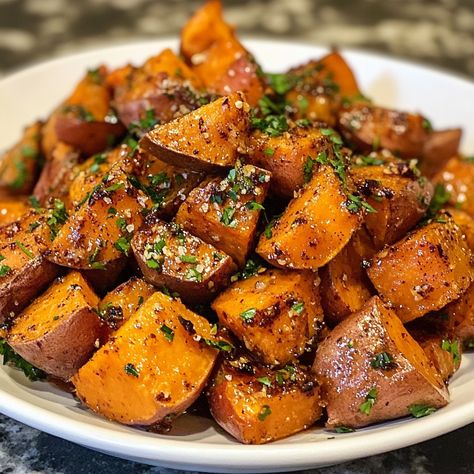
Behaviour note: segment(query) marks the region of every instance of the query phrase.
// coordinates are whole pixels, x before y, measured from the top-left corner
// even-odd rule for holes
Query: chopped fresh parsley
[[[128,238],[124,236],[122,236],[114,243],[114,247],[118,250],[126,255],[128,255],[130,250],[130,242]]]
[[[339,426],[335,428],[336,433],[350,433],[355,431],[354,429],[349,427],[343,426]]]
[[[307,183],[310,181],[313,175],[313,171],[316,160],[312,159],[309,155],[304,164],[303,168],[304,182]]]
[[[107,157],[107,153],[100,153],[93,156],[93,163],[89,169],[91,173],[97,173],[99,170],[101,165],[106,162]]]
[[[267,135],[275,137],[280,135],[287,131],[289,127],[286,117],[283,115],[268,115],[262,118],[252,117],[251,120],[251,126],[252,128],[260,130]]]
[[[37,211],[41,211],[41,207],[40,204],[38,200],[35,196],[29,196],[28,200],[33,209]]]
[[[376,354],[372,360],[371,361],[371,367],[375,369],[389,370],[389,369],[393,368],[394,364],[393,360],[391,356],[391,355],[386,352],[381,352],[377,354]]]
[[[436,411],[436,408],[433,407],[428,405],[420,404],[409,405],[408,409],[411,415],[416,418],[419,418],[430,415]]]
[[[127,374],[137,378],[139,377],[139,372],[135,366],[131,363],[127,363],[124,367],[124,370]]]
[[[261,421],[264,421],[272,412],[269,406],[270,405],[263,405],[263,406],[261,410],[258,415],[258,419]]]
[[[30,158],[35,158],[38,154],[38,150],[34,147],[28,145],[24,145],[21,149],[21,154],[23,157]]]
[[[188,255],[181,255],[180,258],[181,261],[185,263],[193,263],[191,264],[197,263],[197,258],[196,256]]]
[[[375,213],[377,212],[366,200],[359,196],[352,194],[348,194],[348,199],[345,204],[347,209],[352,213],[357,213],[363,209],[364,210],[369,213]]]
[[[223,340],[215,340],[204,338],[199,339],[204,342],[207,345],[220,351],[225,352],[231,352],[234,350],[234,346],[227,341]]]
[[[461,357],[459,345],[459,341],[442,340],[441,344],[441,348],[446,351],[452,354],[453,360],[455,364],[459,363],[461,361]]]
[[[303,312],[304,308],[304,302],[297,302],[293,304],[291,308],[291,311],[297,314],[301,314]]]
[[[7,275],[11,270],[11,268],[7,265],[1,264],[0,267],[0,277],[3,277]],[[0,254],[0,261],[6,260],[4,256]]]
[[[171,328],[164,324],[160,327],[160,330],[164,335],[166,339],[170,342],[173,341],[174,337],[174,332]]]
[[[372,409],[377,399],[378,395],[377,389],[376,388],[372,388],[367,394],[365,398],[365,401],[360,405],[359,410],[362,414],[370,415]]]
[[[437,184],[435,187],[434,193],[428,208],[426,215],[427,219],[434,217],[443,207],[449,200],[451,196],[450,192],[446,190],[445,186],[441,184]]]
[[[256,308],[250,308],[240,313],[240,317],[242,318],[244,322],[251,322],[254,318],[256,314],[257,310]]]
[[[284,95],[288,92],[295,87],[297,81],[297,77],[293,75],[278,73],[267,73],[265,75],[268,81],[271,88],[279,95]]]
[[[271,148],[267,148],[264,150],[264,154],[267,156],[273,156],[275,152],[275,150]]]
[[[59,199],[55,199],[53,209],[49,210],[49,217],[47,220],[47,224],[50,229],[50,237],[52,241],[56,237],[58,232],[62,225],[64,225],[67,220],[69,216],[64,203]]]
[[[250,210],[253,211],[262,210],[266,209],[261,204],[256,202],[257,201],[250,201],[246,203],[245,207]]]
[[[5,340],[0,339],[0,355],[3,355],[3,365],[10,365],[20,370],[25,374],[27,378],[33,381],[44,379],[46,375],[43,371],[35,367],[29,363],[20,356],[9,346]]]
[[[369,156],[357,156],[354,162],[355,166],[377,166],[382,165],[386,162],[384,160],[377,157],[368,155]]]
[[[426,118],[424,118],[422,122],[422,127],[427,131],[433,131],[433,127],[431,121]]]
[[[203,277],[202,272],[199,271],[195,268],[189,268],[186,273],[185,275],[185,279],[191,281],[202,282]]]
[[[272,385],[271,380],[266,376],[262,377],[257,378],[257,381],[261,383],[263,385],[267,387],[271,387]]]
[[[15,241],[15,243],[20,249],[28,258],[33,259],[34,257],[33,253],[27,249],[25,245],[21,242],[19,241]]]
[[[27,180],[28,176],[26,165],[24,161],[20,159],[17,159],[14,164],[17,172],[15,179],[11,182],[10,187],[13,190],[17,190],[22,188],[25,184]]]
[[[232,207],[228,206],[229,207],[224,208],[220,221],[221,222],[225,225],[229,227],[236,227],[237,223],[233,218],[236,211],[236,209]]]

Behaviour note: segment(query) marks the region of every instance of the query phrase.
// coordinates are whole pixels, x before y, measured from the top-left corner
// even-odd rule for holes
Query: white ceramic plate
[[[397,420],[347,434],[333,434],[321,428],[316,428],[281,441],[261,446],[240,445],[215,426],[211,420],[193,416],[181,417],[170,434],[162,435],[148,433],[109,422],[85,410],[70,396],[43,382],[29,383],[19,372],[0,366],[0,411],[31,426],[82,445],[113,455],[150,464],[183,469],[220,472],[262,472],[296,470],[338,463],[399,448],[429,439],[474,422],[474,353],[463,357],[462,367],[450,384],[452,399],[451,405],[426,418]],[[463,147],[466,152],[474,152],[474,84],[438,71],[362,52],[346,52],[345,56],[354,68],[363,90],[378,103],[403,109],[423,111],[437,127],[465,126]],[[23,126],[34,119],[45,116],[70,90],[86,69],[104,62],[112,66],[129,62],[138,63],[166,47],[176,47],[177,43],[170,39],[93,51],[45,63],[18,73],[0,81],[0,98],[2,122],[0,129],[0,150],[11,144],[18,138]],[[324,54],[324,49],[307,45],[273,41],[247,41],[246,46],[253,51],[265,70],[279,71]]]

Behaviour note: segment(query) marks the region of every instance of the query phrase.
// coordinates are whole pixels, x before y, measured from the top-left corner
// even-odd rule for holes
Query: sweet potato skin
[[[328,420],[326,426],[330,428],[344,427],[357,428],[378,422],[409,415],[409,406],[421,404],[436,408],[442,407],[448,403],[449,395],[440,375],[432,366],[421,348],[407,332],[395,314],[384,306],[378,297],[372,297],[359,312],[354,313],[337,326],[319,346],[313,368],[322,387],[327,403]],[[391,362],[386,366],[374,367],[372,362],[378,354],[387,353]],[[369,391],[373,396],[373,402],[369,408],[364,409],[363,404],[368,401]]]
[[[445,310],[449,317],[451,318],[453,327],[452,328],[454,335],[460,339],[463,346],[468,349],[474,349],[474,283],[467,290],[459,299],[446,306]]]
[[[161,421],[168,415],[178,416],[195,401],[204,387],[216,360],[218,351],[197,340],[197,335],[210,340],[216,340],[211,334],[211,325],[203,318],[191,312],[182,303],[156,291],[141,307],[114,335],[72,379],[77,395],[89,408],[107,418],[129,425],[152,425]],[[191,325],[195,334],[188,333],[178,316],[187,321],[186,325],[189,330]]]
[[[175,222],[194,235],[232,257],[238,266],[243,266],[253,247],[262,204],[265,199],[271,179],[270,173],[252,165],[242,165],[238,164],[225,179],[215,178],[194,189],[180,207],[175,218]]]
[[[175,166],[195,170],[214,171],[234,166],[240,153],[244,153],[247,147],[249,115],[250,108],[243,94],[238,92],[216,100],[184,116],[173,121],[159,126],[144,135],[140,142],[140,146],[148,153]]]
[[[273,365],[284,365],[302,354],[322,325],[323,316],[317,284],[319,281],[317,276],[311,272],[295,272],[273,269],[235,283],[219,295],[212,303],[212,307],[217,314],[221,324],[228,328],[243,342],[247,349],[263,363]]]
[[[271,228],[271,235],[262,234],[256,249],[257,253],[273,265],[284,268],[299,269],[318,269],[332,259],[348,242],[361,223],[361,213],[351,213],[346,206],[347,198],[340,181],[329,166],[324,165],[315,171],[311,180],[308,184],[290,203],[282,215]]]
[[[474,252],[474,218],[472,217],[464,211],[451,207],[450,206],[447,210],[453,219],[456,224],[461,228],[461,230],[465,236],[468,245],[472,252]]]
[[[94,310],[99,300],[82,276],[77,272],[72,272],[66,276],[58,279],[50,288],[19,315],[9,333],[7,341],[16,352],[33,365],[53,376],[67,381],[89,358],[94,351],[102,330],[102,323]]]
[[[449,159],[458,155],[462,133],[462,129],[452,129],[433,131],[430,133],[423,147],[423,154],[420,168],[423,174],[430,178],[443,168]]]
[[[473,277],[473,270],[470,262],[471,253],[459,228],[448,214],[440,214],[438,218],[408,235],[400,241],[375,255],[367,272],[374,286],[384,301],[391,305],[403,322],[407,322],[435,310],[440,309],[448,303],[458,298],[469,286]]]
[[[142,227],[133,238],[131,244],[134,255],[146,281],[160,288],[166,287],[173,292],[177,292],[187,302],[196,304],[208,301],[224,287],[228,284],[230,277],[235,271],[236,267],[231,258],[219,251],[211,245],[183,230],[176,224],[157,220],[154,224]]]
[[[322,416],[322,404],[319,394],[319,388],[313,376],[307,373],[297,366],[292,366],[279,371],[256,367],[251,374],[233,366],[230,361],[223,361],[220,366],[208,390],[208,398],[212,416],[221,427],[241,442],[247,444],[261,444],[283,438],[308,428]],[[258,380],[268,380],[272,386],[268,387]]]

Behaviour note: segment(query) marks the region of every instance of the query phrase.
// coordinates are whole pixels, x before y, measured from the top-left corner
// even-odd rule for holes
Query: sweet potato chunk
[[[211,334],[211,325],[203,318],[190,311],[181,303],[157,291],[118,329],[113,338],[98,351],[88,363],[84,365],[72,379],[78,397],[92,410],[110,419],[129,425],[154,425],[168,416],[177,416],[186,410],[197,398],[204,387],[214,365],[218,351],[208,345],[217,339]]]
[[[327,137],[321,134],[320,130],[316,128],[307,128],[295,127],[282,135],[273,137],[256,130],[250,137],[249,146],[249,161],[255,165],[265,169],[272,173],[270,188],[273,193],[279,196],[290,199],[294,196],[294,192],[303,186],[311,177],[310,169],[308,168],[309,160],[315,158],[321,153],[331,154],[331,144]]]
[[[426,225],[416,230],[397,243],[375,255],[368,270],[368,275],[383,300],[394,309],[403,322],[407,322],[442,307],[459,297],[469,286],[473,277],[473,270],[470,263],[471,253],[458,226],[454,222],[448,213],[439,216]]]
[[[318,288],[316,287],[317,276],[311,272],[293,272],[274,269],[235,283],[219,295],[212,303],[212,307],[217,314],[221,323],[228,328],[242,341],[249,351],[256,355],[263,364],[284,365],[302,354],[311,338],[319,332],[323,317]]]
[[[40,146],[40,134],[42,123],[36,122],[26,128],[22,137],[19,142],[1,156],[0,161],[0,190],[15,194],[29,194],[33,188],[39,169],[39,161],[41,153]]]
[[[384,306],[378,297],[374,297],[365,304],[361,310],[353,314],[340,323],[319,346],[313,368],[327,400],[328,428],[344,427],[357,428],[371,424],[404,416],[414,412],[416,407],[439,408],[448,404],[449,394],[440,375],[432,365],[422,349],[408,333],[394,312]]]
[[[474,349],[474,284],[472,284],[462,296],[457,300],[446,306],[445,311],[452,320],[454,335],[460,339],[464,347],[468,349]]]
[[[232,27],[225,23],[222,14],[222,6],[220,0],[211,0],[195,13],[182,30],[181,35],[181,53],[191,66],[193,71],[198,75],[204,84],[206,89],[220,95],[227,95],[232,92],[241,91],[246,94],[249,104],[255,106],[264,93],[264,84],[258,71],[258,67],[253,57],[243,46],[237,38]]]
[[[461,228],[461,230],[465,236],[468,245],[472,252],[474,252],[474,218],[472,217],[464,211],[455,208],[449,207],[447,210],[453,219],[456,224]]]
[[[31,209],[27,199],[19,197],[8,197],[0,198],[0,226],[6,225],[18,220]]]
[[[171,122],[159,126],[147,133],[140,141],[140,145],[145,151],[162,160],[179,167],[200,170],[214,171],[228,167],[234,166],[240,153],[245,153],[248,139],[249,107],[243,94],[235,93],[219,99]]]
[[[354,312],[360,309],[363,305],[373,295],[373,289],[363,267],[376,252],[368,234],[364,229],[360,229],[352,238],[350,242],[327,264],[320,271],[321,283],[320,287],[321,301],[324,309],[325,319],[330,325],[334,326]]]
[[[449,203],[453,206],[466,212],[474,218],[474,162],[458,157],[454,157],[448,161],[444,167],[433,178],[435,183],[443,184],[450,195]]]
[[[404,158],[417,158],[422,156],[425,143],[429,137],[429,132],[426,119],[418,114],[411,114],[374,106],[362,103],[349,106],[342,111],[339,117],[339,127],[346,140],[358,150],[364,153],[380,148],[385,148]]]
[[[203,87],[201,80],[186,64],[169,49],[165,49],[158,55],[150,58],[139,68],[126,67],[112,74],[116,77],[108,77],[107,82],[114,85],[114,103],[117,109],[120,119],[127,127],[145,120],[151,117],[155,123],[165,123],[197,108],[208,100],[199,92]],[[124,77],[120,79],[116,76],[123,74]]]
[[[89,358],[95,350],[95,345],[100,335],[102,323],[95,311],[99,300],[79,272],[73,272],[64,277],[60,277],[44,294],[39,297],[19,315],[9,333],[7,340],[11,347],[27,361],[49,374],[67,381]]]
[[[31,211],[18,220],[0,228],[0,324],[12,318],[28,305],[32,299],[40,293],[59,274],[59,267],[42,257],[50,241],[50,230],[45,222],[46,217]]]
[[[221,427],[241,442],[248,444],[261,444],[283,438],[308,428],[322,416],[322,406],[319,388],[313,376],[303,366],[289,365],[279,370],[273,370],[251,364],[250,360],[246,360],[244,365],[241,358],[237,361],[222,361],[208,391],[208,398],[212,416]]]
[[[152,225],[144,227],[136,233],[132,241],[132,247],[135,257],[146,280],[159,288],[165,287],[174,292],[178,292],[183,299],[192,303],[201,303],[208,300],[226,286],[236,267],[231,258],[200,239],[181,229],[180,225],[158,221]]]
[[[452,129],[436,131],[432,131],[429,135],[427,140],[424,145],[422,159],[420,167],[423,174],[431,178],[435,174],[441,169],[443,168],[449,159],[458,155],[460,143],[462,135],[462,129]]]
[[[71,95],[59,109],[54,113],[53,124],[58,140],[66,143],[80,150],[84,155],[89,156],[105,149],[115,139],[124,133],[124,127],[110,107],[111,94],[105,82],[107,71],[103,66],[90,72],[79,82]]]
[[[433,185],[425,178],[419,177],[419,171],[408,162],[399,161],[389,163],[385,165],[369,166],[351,166],[351,173],[354,183],[360,194],[366,196],[368,202],[377,212],[365,215],[364,223],[372,237],[376,246],[380,248],[386,244],[391,244],[402,238],[405,234],[417,224],[425,214],[433,196]]]
[[[225,179],[216,178],[193,190],[179,209],[175,219],[184,229],[232,257],[239,266],[243,266],[253,246],[256,231],[262,204],[266,196],[271,176],[269,172],[251,165],[242,165],[238,163],[236,167],[231,170]]]
[[[348,242],[360,225],[361,218],[360,213],[352,213],[347,207],[348,199],[343,189],[343,185],[331,167],[324,165],[317,170],[310,181],[289,204],[281,217],[260,238],[257,248],[257,253],[273,265],[285,268],[304,269],[316,269],[324,265],[334,257]]]
[[[100,301],[99,308],[99,313],[101,317],[112,330],[116,330],[124,324],[155,291],[154,287],[140,278],[132,277],[131,279],[123,283],[110,292]]]

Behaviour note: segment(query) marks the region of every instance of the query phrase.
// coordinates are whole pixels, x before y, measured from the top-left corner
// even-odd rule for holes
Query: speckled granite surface
[[[305,40],[317,43],[366,48],[437,65],[474,78],[474,0],[318,0],[234,0],[225,2],[227,18],[239,27],[242,34],[250,36],[271,36]],[[134,39],[174,35],[188,16],[200,2],[180,0],[0,0],[0,74],[46,58],[91,47],[121,43]],[[169,473],[178,471],[155,468],[111,458],[39,432],[0,415],[0,473],[74,474],[79,473]],[[379,473],[395,474],[410,473],[461,474],[474,473],[474,424],[447,435],[412,447],[334,467],[311,471],[324,474]]]

